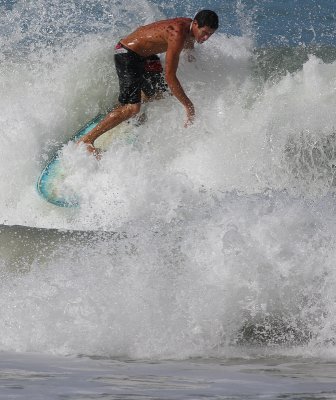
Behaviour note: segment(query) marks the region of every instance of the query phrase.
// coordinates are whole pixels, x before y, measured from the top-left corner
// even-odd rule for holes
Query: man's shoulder
[[[187,18],[179,17],[180,18],[176,18],[167,20],[167,25],[169,25],[182,29],[191,24],[192,20],[191,18]]]
[[[166,24],[168,34],[169,34],[174,37],[178,37],[182,38],[187,36],[189,32],[189,27],[192,20],[188,18],[177,18],[173,19],[167,20],[167,26]]]

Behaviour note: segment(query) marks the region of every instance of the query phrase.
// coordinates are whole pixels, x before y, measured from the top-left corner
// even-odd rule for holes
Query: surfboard
[[[36,186],[38,192],[41,197],[50,203],[59,207],[63,207],[70,208],[79,206],[79,200],[75,193],[71,192],[65,185],[65,181],[67,177],[67,172],[62,166],[59,150],[50,159],[38,178]],[[112,136],[115,136],[121,129],[123,133],[132,127],[132,123],[124,122],[117,127],[105,133],[95,141],[95,146],[100,149],[106,150],[111,141]],[[75,142],[88,133],[101,121],[102,121],[107,114],[98,114],[71,137],[67,143],[71,141]]]

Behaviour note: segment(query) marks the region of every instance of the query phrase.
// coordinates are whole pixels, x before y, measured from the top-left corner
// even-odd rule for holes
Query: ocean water
[[[336,7],[332,0],[185,1],[113,0],[8,0],[0,1],[0,119],[1,123],[0,170],[0,399],[258,399],[336,399],[336,306],[335,297],[336,223],[335,189],[336,143]],[[48,158],[88,120],[116,103],[118,84],[113,63],[113,47],[120,38],[140,24],[175,16],[192,16],[201,8],[213,8],[220,16],[220,29],[207,43],[195,46],[196,63],[189,63],[182,53],[177,74],[196,108],[197,119],[191,128],[183,128],[184,110],[171,96],[145,106],[148,122],[132,130],[132,141],[118,135],[99,162],[71,143],[62,147],[62,158],[70,173],[66,184],[80,196],[80,208],[60,209],[39,198],[34,185]]]

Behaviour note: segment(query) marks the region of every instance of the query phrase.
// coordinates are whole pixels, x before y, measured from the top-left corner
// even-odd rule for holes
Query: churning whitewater
[[[224,28],[195,51],[196,62],[191,64],[182,55],[178,75],[196,108],[197,119],[192,127],[185,129],[183,107],[171,96],[145,106],[147,123],[132,128],[132,139],[117,135],[99,162],[73,143],[65,144],[59,151],[70,174],[66,184],[79,195],[81,206],[77,209],[58,208],[40,199],[35,188],[37,178],[49,157],[91,118],[115,104],[118,92],[118,82],[113,63],[113,47],[120,38],[135,27],[166,16],[163,8],[146,1],[116,1],[82,2],[79,7],[41,0],[37,2],[16,1],[0,18],[4,34],[0,39],[1,134],[0,159],[0,263],[1,269],[0,350],[11,351],[140,358],[236,357],[247,354],[250,346],[259,346],[258,354],[269,351],[334,357],[335,315],[335,197],[336,57],[332,47],[313,45],[293,50],[290,57],[283,46],[258,48],[251,32],[227,35]],[[244,18],[242,5],[237,1],[238,17]]]

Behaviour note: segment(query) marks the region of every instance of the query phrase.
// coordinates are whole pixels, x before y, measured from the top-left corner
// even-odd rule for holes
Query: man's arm
[[[194,118],[195,112],[193,104],[184,91],[176,75],[177,70],[179,61],[180,54],[184,46],[184,42],[185,38],[184,34],[181,28],[177,27],[171,27],[168,36],[168,46],[166,54],[166,58],[165,73],[167,83],[172,93],[182,104],[185,108],[187,116],[186,126],[192,122]]]

